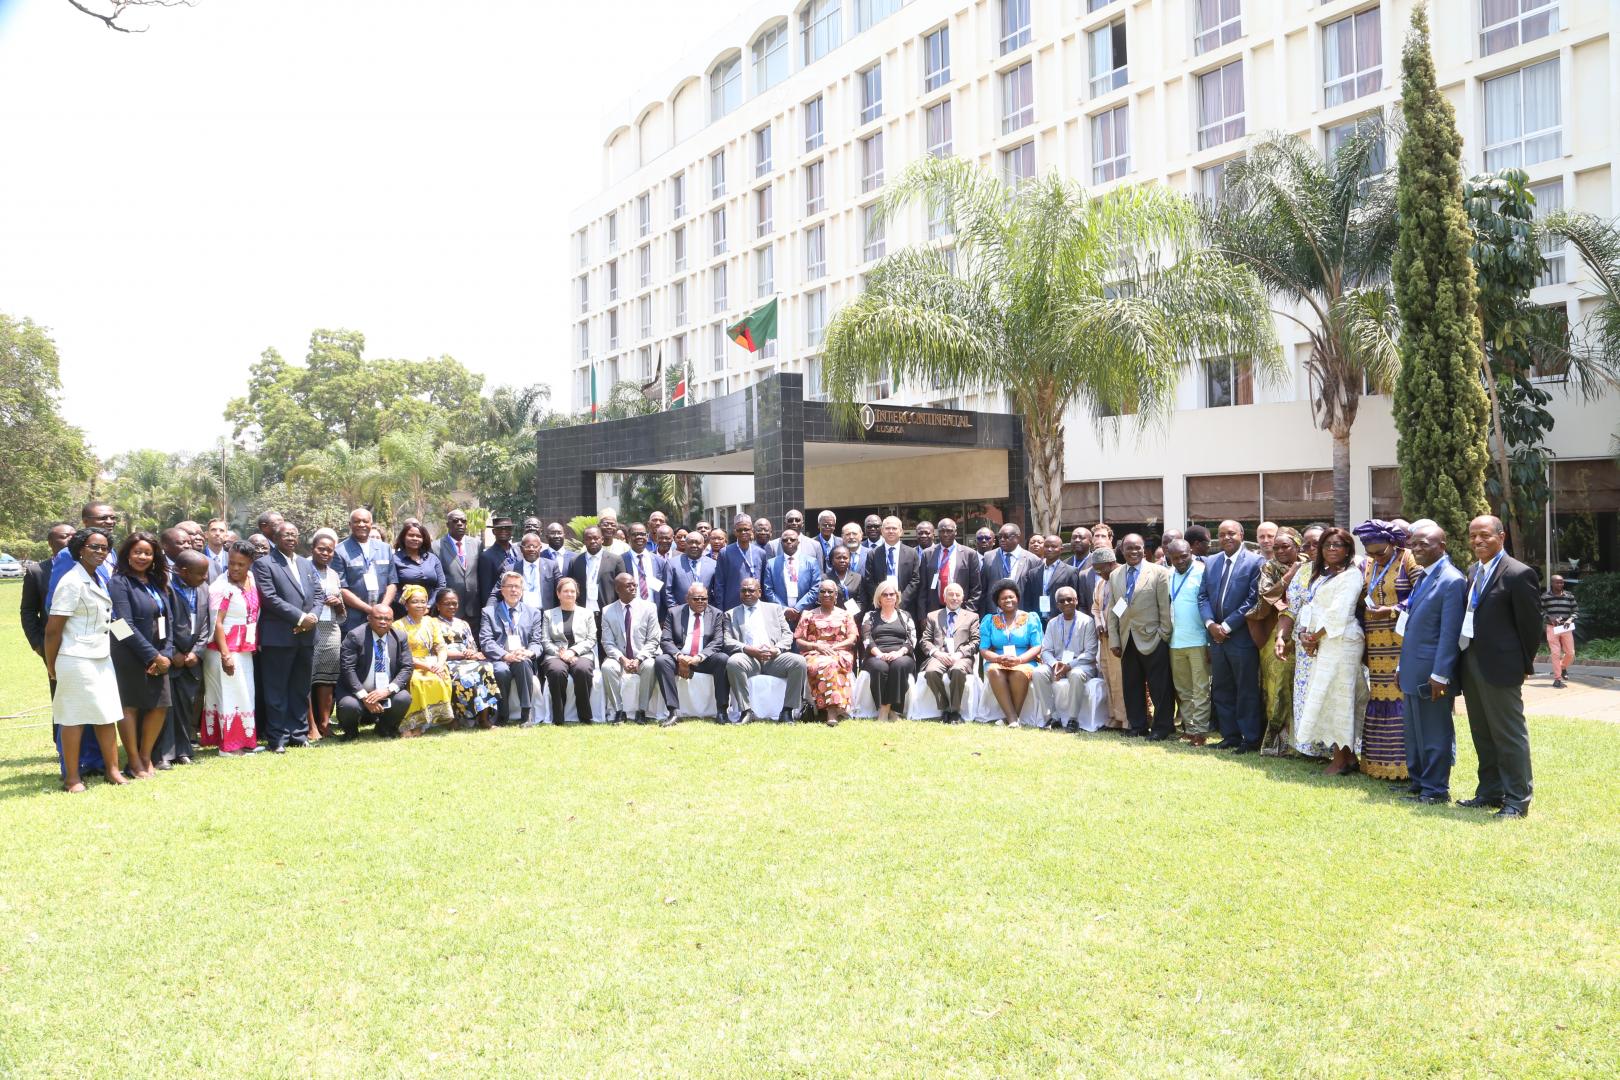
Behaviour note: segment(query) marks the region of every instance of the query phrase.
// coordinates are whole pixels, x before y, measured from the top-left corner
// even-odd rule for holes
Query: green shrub
[[[9,554],[20,561],[45,559],[49,557],[49,544],[43,540],[34,540],[19,537],[15,538],[0,538],[0,553]]]
[[[1583,575],[1574,590],[1579,606],[1577,633],[1580,640],[1620,637],[1620,572]]]

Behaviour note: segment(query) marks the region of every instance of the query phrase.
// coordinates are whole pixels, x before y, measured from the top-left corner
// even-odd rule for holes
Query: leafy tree
[[[1543,222],[1543,235],[1561,238],[1575,246],[1590,276],[1589,288],[1595,304],[1579,326],[1575,346],[1571,351],[1572,373],[1584,394],[1612,390],[1620,381],[1620,219],[1604,219],[1585,212],[1558,212]]]
[[[356,450],[340,437],[321,449],[306,451],[286,474],[287,480],[306,483],[315,492],[333,497],[336,501],[352,510],[357,507],[374,508],[378,502],[383,480],[383,468],[378,446],[369,446]]]
[[[1083,399],[1105,415],[1136,408],[1139,423],[1167,416],[1184,366],[1201,358],[1232,354],[1254,356],[1263,374],[1282,368],[1262,290],[1253,272],[1196,247],[1198,216],[1191,202],[1160,186],[1132,187],[1091,199],[1081,186],[1055,175],[1011,188],[969,161],[929,158],[910,166],[879,204],[885,220],[916,204],[939,207],[954,225],[957,243],[954,262],[936,247],[914,247],[888,255],[872,272],[866,289],[833,318],[825,342],[824,379],[839,412],[851,419],[863,385],[887,367],[895,378],[969,392],[1004,389],[1023,420],[1034,528],[1056,528],[1061,505],[1065,412]]]
[[[0,494],[0,534],[37,532],[42,525],[63,515],[64,508],[80,500],[98,468],[81,431],[65,422],[59,411],[60,377],[59,360],[54,343],[44,329],[26,318],[18,320],[0,312]]]
[[[1402,107],[1406,131],[1398,156],[1399,245],[1392,267],[1401,321],[1401,365],[1394,401],[1394,416],[1399,436],[1398,453],[1404,506],[1434,519],[1451,537],[1463,536],[1469,519],[1487,508],[1483,479],[1488,459],[1486,434],[1490,411],[1482,381],[1481,327],[1470,246],[1473,239],[1463,204],[1460,170],[1461,141],[1450,105],[1436,86],[1425,8],[1417,7],[1403,54]],[[1466,558],[1466,549],[1458,544],[1453,557]]]
[[[1393,184],[1389,176],[1368,176],[1375,155],[1383,154],[1384,126],[1377,122],[1362,125],[1329,160],[1309,145],[1290,135],[1272,135],[1226,169],[1224,199],[1206,206],[1206,227],[1211,243],[1233,261],[1253,270],[1280,305],[1276,312],[1301,327],[1311,346],[1305,363],[1315,422],[1332,436],[1334,520],[1349,522],[1350,439],[1365,385],[1388,388],[1398,363],[1393,337],[1394,310],[1387,279],[1397,230]]]
[[[381,485],[390,505],[392,522],[402,522],[407,516],[430,522],[434,511],[449,493],[458,474],[458,452],[454,444],[444,443],[434,431],[424,427],[392,431],[384,437],[381,447]]]

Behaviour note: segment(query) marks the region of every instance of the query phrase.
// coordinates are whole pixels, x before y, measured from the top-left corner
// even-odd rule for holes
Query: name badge
[[[379,585],[377,575],[374,567],[368,565],[363,576],[363,583],[369,598],[374,597],[379,593]]]
[[[121,642],[131,637],[133,632],[127,621],[119,617],[108,624],[108,629],[116,640]]]
[[[165,640],[167,636],[166,616],[161,615],[156,616],[156,637],[160,640]]]
[[[520,650],[519,636],[514,632],[506,634],[506,646],[508,652],[516,652]]]
[[[1408,619],[1408,611],[1402,610],[1398,615],[1394,631],[1397,636],[1404,637]]]
[[[255,645],[256,639],[257,623],[247,623],[245,626],[245,644],[250,647]]]
[[[1006,644],[1002,646],[1002,652],[1003,656],[1012,657],[1018,654],[1016,646],[1012,644]]]
[[[1470,610],[1464,613],[1459,639],[1459,648],[1466,649],[1474,635],[1474,612]]]
[[[1115,603],[1111,609],[1112,614],[1117,618],[1124,616],[1128,606],[1127,602],[1123,597]]]
[[[851,615],[858,615],[860,609],[857,601],[853,599],[845,600],[844,607]]]
[[[1051,600],[1049,595],[1043,593],[1039,598],[1039,611],[1043,616],[1049,614],[1051,607]]]
[[[1312,628],[1311,623],[1313,612],[1313,605],[1308,603],[1302,606],[1298,623],[1299,628],[1308,630]]]

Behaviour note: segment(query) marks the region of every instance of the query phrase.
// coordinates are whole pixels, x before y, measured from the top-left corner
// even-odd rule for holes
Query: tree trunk
[[[1350,428],[1337,426],[1331,430],[1333,442],[1332,452],[1334,524],[1350,528]]]
[[[1062,424],[1032,423],[1026,418],[1025,431],[1027,484],[1029,493],[1031,517],[1026,532],[1056,532],[1061,524],[1061,504],[1064,464],[1064,430]]]

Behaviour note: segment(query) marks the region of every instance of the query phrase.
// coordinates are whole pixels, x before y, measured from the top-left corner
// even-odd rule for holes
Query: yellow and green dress
[[[453,689],[448,675],[413,668],[409,686],[412,704],[401,726],[402,734],[419,733],[433,727],[449,726],[453,720]],[[447,654],[447,642],[438,620],[430,616],[417,622],[408,617],[395,624],[404,632],[410,647],[413,661],[420,662],[436,657],[443,663]]]
[[[1403,699],[1396,676],[1402,640],[1394,632],[1396,618],[1375,618],[1369,615],[1364,618],[1369,694],[1361,733],[1360,771],[1377,779],[1407,780]],[[1397,547],[1390,562],[1381,568],[1375,559],[1367,559],[1363,569],[1367,606],[1392,607],[1406,600],[1421,573],[1410,551]]]

